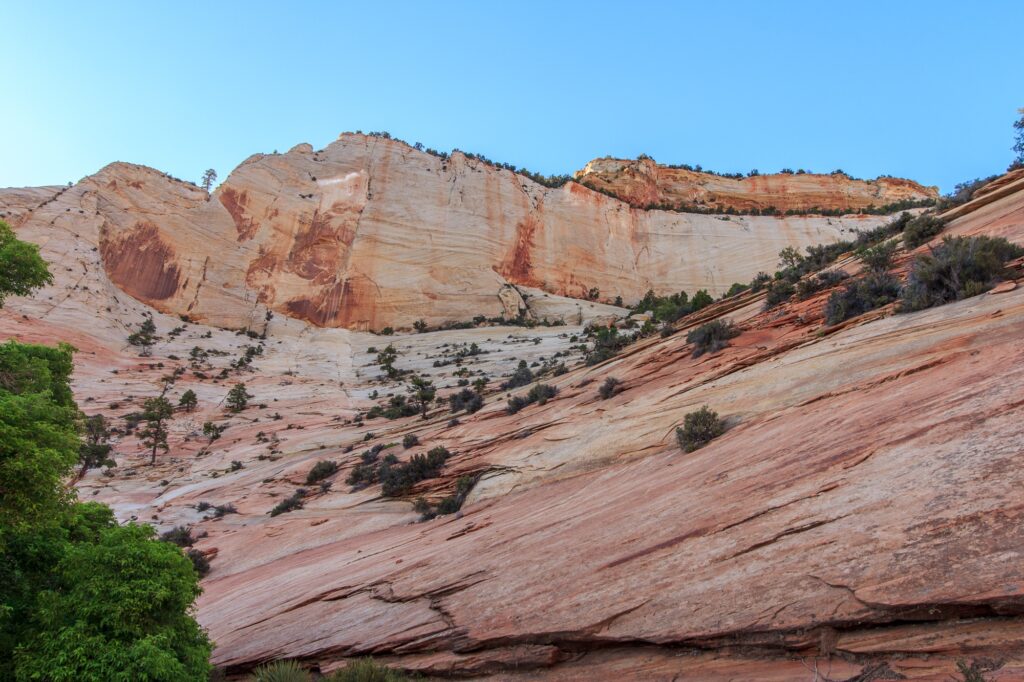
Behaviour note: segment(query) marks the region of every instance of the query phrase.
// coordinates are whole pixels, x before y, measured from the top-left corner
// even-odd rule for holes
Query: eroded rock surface
[[[816,210],[853,212],[860,209],[879,208],[904,202],[932,201],[938,198],[938,188],[923,186],[910,180],[883,176],[871,181],[850,178],[844,174],[785,173],[732,177],[661,165],[649,158],[628,160],[607,158],[594,159],[574,175],[580,182],[622,199],[634,206],[698,206],[708,209],[741,211],[774,209],[779,212]]]
[[[31,299],[11,298],[0,312],[0,337],[51,343],[63,339],[77,347],[75,393],[86,413],[101,412],[121,423],[179,367],[171,397],[193,388],[200,400],[195,412],[177,412],[171,426],[171,451],[151,466],[133,434],[116,442],[117,468],[90,473],[79,483],[79,495],[111,504],[120,518],[154,523],[161,531],[185,523],[201,536],[195,546],[212,558],[197,614],[216,642],[215,662],[238,674],[272,658],[297,658],[326,672],[366,653],[401,668],[439,676],[553,680],[949,679],[959,658],[981,666],[988,680],[1024,680],[1024,286],[1001,286],[990,293],[910,315],[879,309],[845,324],[823,330],[821,312],[828,290],[764,313],[762,292],[729,297],[685,319],[669,338],[652,336],[589,368],[579,361],[583,318],[563,327],[484,327],[391,336],[318,326],[298,317],[264,314],[271,304],[247,299],[262,284],[228,287],[227,273],[203,280],[223,305],[248,305],[254,337],[156,312],[159,340],[151,358],[142,358],[124,339],[149,309],[109,280],[140,258],[166,248],[176,255],[158,277],[135,282],[153,292],[175,276],[182,283],[197,276],[192,247],[162,229],[113,224],[98,207],[113,201],[94,177],[36,210],[18,228],[18,234],[42,242],[56,282]],[[390,395],[407,391],[381,374],[375,353],[393,343],[400,352],[396,367],[429,374],[445,395],[486,374],[485,407],[456,421],[447,407],[434,407],[426,418],[355,419]],[[441,476],[418,483],[406,497],[384,497],[378,484],[355,490],[344,483],[367,447],[407,457],[444,444],[453,454]],[[997,234],[1024,244],[1024,192],[1007,193],[958,213],[945,234]],[[553,400],[508,415],[500,383],[522,360],[537,368],[563,361],[569,371],[543,375],[559,391]],[[247,207],[212,247],[233,243],[237,249],[209,255],[230,262],[251,245],[278,238],[251,194],[228,202]],[[673,437],[685,414],[705,403],[726,417],[730,428],[705,448],[684,454]],[[693,359],[686,329],[718,316],[735,320],[743,332],[720,352]],[[331,250],[303,240],[287,276],[335,285]],[[462,475],[477,480],[460,512],[419,523],[412,501],[450,496]],[[608,308],[523,285],[519,295],[534,309],[602,316]],[[221,200],[230,182],[210,202],[200,190],[175,184],[175,204],[202,213],[226,210]],[[227,389],[243,380],[253,395],[252,406],[230,415],[222,407]],[[314,463],[331,459],[341,466],[325,487],[305,482]],[[342,238],[352,207],[339,206],[317,231]],[[300,487],[308,488],[301,509],[270,517],[269,510]],[[97,208],[78,216],[54,209],[70,192]],[[601,401],[596,388],[610,375],[623,390]],[[200,433],[206,420],[227,427],[212,443]],[[113,268],[103,248],[138,253]],[[250,366],[232,367],[248,346],[262,346]],[[199,503],[236,507],[217,519]],[[351,178],[338,191],[360,196],[363,186]],[[117,181],[117,197],[145,191]],[[854,258],[841,259],[836,266],[854,270]]]
[[[780,249],[834,241],[887,220],[885,216],[728,216],[641,210],[572,182],[553,189],[459,153],[441,159],[394,140],[346,133],[322,151],[301,144],[284,154],[254,155],[241,164],[213,194],[149,168],[115,162],[72,187],[0,191],[0,206],[25,237],[46,244],[64,230],[99,248],[109,279],[134,298],[163,312],[227,328],[255,328],[268,310],[319,326],[369,330],[410,327],[421,318],[431,325],[500,315],[506,308],[499,294],[511,284],[532,287],[559,297],[634,302],[650,289],[663,293],[706,288],[715,296],[762,270],[772,271]],[[856,182],[830,178],[831,207],[842,198],[868,196]],[[794,193],[793,184],[777,187],[767,184],[744,191],[773,199],[776,192]]]

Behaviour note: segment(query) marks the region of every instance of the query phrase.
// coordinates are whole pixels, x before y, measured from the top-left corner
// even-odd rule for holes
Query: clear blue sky
[[[76,182],[114,159],[142,163],[194,181],[209,166],[224,176],[250,153],[287,149],[302,141],[323,147],[344,130],[380,130],[444,150],[456,147],[545,173],[571,172],[595,156],[650,154],[663,163],[691,163],[722,171],[842,168],[856,176],[901,175],[949,190],[958,181],[1004,170],[1012,156],[1012,123],[1024,101],[1024,2],[711,2],[407,2],[313,3],[35,2],[0,2],[4,38],[0,117],[0,187]]]

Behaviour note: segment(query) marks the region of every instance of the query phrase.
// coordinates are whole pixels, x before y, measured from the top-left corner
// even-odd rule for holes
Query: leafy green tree
[[[248,404],[248,400],[254,396],[248,393],[244,383],[238,383],[230,390],[227,396],[226,401],[227,406],[230,411],[235,413],[240,412],[246,408]]]
[[[140,355],[144,357],[149,357],[152,352],[152,347],[157,338],[156,333],[156,327],[151,316],[147,315],[140,324],[139,329],[132,333],[127,339],[129,344],[141,348]]]
[[[168,450],[167,437],[167,420],[173,416],[173,406],[165,397],[161,396],[148,399],[144,402],[143,416],[146,426],[139,434],[141,441],[151,452],[151,464],[155,464],[157,449]]]
[[[697,291],[694,295],[690,303],[691,307],[695,311],[699,310],[713,303],[714,299],[706,290],[702,289]]]
[[[18,680],[109,680],[165,682],[206,681],[209,671],[210,643],[188,611],[200,591],[191,562],[175,545],[154,541],[151,527],[132,524],[122,527],[115,524],[100,530],[95,542],[73,543],[55,569],[54,584],[39,595],[38,608],[33,616],[33,632],[15,654]]]
[[[113,448],[109,442],[110,430],[106,418],[101,414],[86,417],[83,421],[84,439],[79,447],[79,471],[75,480],[81,479],[89,469],[105,466],[111,467],[116,465],[110,454]]]
[[[198,591],[198,579],[181,551],[151,540],[152,530],[137,526],[118,527],[109,508],[96,503],[77,503],[74,488],[63,484],[83,455],[77,431],[80,415],[70,390],[73,348],[66,344],[51,347],[8,342],[0,345],[0,680],[88,682],[142,680],[206,680],[211,645],[188,611]],[[7,269],[10,254],[36,253],[7,240],[0,248],[0,293],[28,293],[50,279],[44,262],[22,259],[14,269]],[[85,421],[86,442],[103,451],[105,425]]]
[[[13,231],[7,223],[0,219],[0,307],[8,295],[26,296],[39,287],[53,282],[44,260],[40,257],[38,246],[17,239]]]
[[[191,413],[197,406],[197,395],[192,389],[188,389],[183,393],[179,399],[178,406]]]

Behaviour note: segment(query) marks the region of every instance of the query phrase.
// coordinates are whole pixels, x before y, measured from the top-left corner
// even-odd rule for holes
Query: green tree
[[[83,421],[83,431],[84,439],[79,447],[79,471],[75,480],[80,480],[89,469],[105,466],[111,467],[115,465],[115,461],[111,458],[112,446],[109,442],[110,430],[106,418],[101,414],[86,417]]]
[[[142,680],[206,680],[210,644],[188,611],[198,591],[198,579],[179,550],[157,548],[150,529],[136,526],[118,527],[109,508],[96,503],[76,503],[75,489],[64,484],[82,455],[77,429],[80,415],[70,390],[73,348],[66,344],[51,347],[8,342],[0,345],[0,679],[88,682]],[[50,279],[41,260],[20,280],[0,262],[2,293],[28,293]],[[86,443],[103,444],[105,427],[85,422]],[[26,253],[18,246],[5,253]]]
[[[151,316],[147,315],[136,331],[129,335],[127,340],[130,345],[136,346],[141,348],[140,355],[144,357],[150,356],[152,352],[152,346],[157,338],[156,333],[156,327]]]
[[[691,307],[695,311],[699,310],[711,304],[714,300],[706,290],[702,289],[697,291],[694,295],[690,303]]]
[[[248,393],[244,383],[238,383],[230,390],[227,396],[226,401],[227,406],[230,411],[235,413],[240,412],[246,408],[248,404],[248,400],[254,396]]]
[[[183,393],[179,399],[178,406],[191,413],[197,406],[197,395],[192,389],[188,389]]]
[[[211,645],[188,610],[200,591],[191,562],[175,545],[154,541],[151,527],[132,524],[122,527],[115,524],[100,530],[95,542],[73,543],[56,567],[53,586],[39,594],[38,607],[33,616],[33,631],[16,653],[17,679],[58,681],[105,680],[167,682],[207,680]]]
[[[219,426],[210,421],[206,421],[203,425],[203,433],[208,439],[210,444],[219,438],[225,426]]]
[[[25,296],[40,287],[53,281],[44,261],[40,256],[38,246],[17,239],[13,231],[7,223],[0,219],[0,306],[1,308],[7,295]]]
[[[379,352],[377,356],[377,362],[381,370],[383,370],[389,378],[395,378],[400,373],[394,368],[394,363],[398,357],[398,352],[391,343],[386,348]]]
[[[409,391],[420,406],[421,415],[423,419],[427,419],[427,412],[429,404],[433,401],[436,396],[436,389],[432,382],[419,376],[413,376],[410,382]]]
[[[1014,123],[1014,127],[1017,131],[1015,135],[1015,142],[1013,150],[1016,154],[1014,165],[1024,165],[1024,107],[1017,110],[1021,117]]]
[[[215,170],[211,168],[206,170],[203,174],[201,181],[201,186],[205,191],[209,192],[213,184],[217,178],[217,174]]]
[[[151,464],[155,464],[157,449],[168,450],[167,437],[167,420],[173,416],[173,406],[165,397],[161,396],[148,399],[144,402],[143,416],[146,426],[139,434],[141,441],[151,452]]]

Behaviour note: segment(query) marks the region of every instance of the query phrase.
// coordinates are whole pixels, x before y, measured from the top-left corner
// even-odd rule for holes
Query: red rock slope
[[[196,325],[160,343],[153,359],[139,359],[122,339],[142,309],[111,287],[88,241],[63,237],[69,248],[56,285],[36,299],[11,301],[0,314],[0,332],[28,340],[64,338],[79,347],[75,390],[84,409],[122,415],[158,389],[171,367],[187,367],[171,394],[195,388],[201,405],[172,423],[172,451],[151,468],[132,436],[117,443],[119,466],[108,475],[90,473],[80,484],[81,495],[113,504],[120,517],[152,521],[162,529],[190,523],[212,563],[197,614],[216,642],[215,661],[238,673],[272,658],[297,658],[326,672],[352,656],[371,654],[397,667],[445,676],[567,680],[674,679],[706,680],[881,679],[949,680],[959,658],[990,670],[988,680],[1024,680],[1024,398],[1024,286],[1011,286],[954,304],[902,316],[881,309],[824,333],[819,314],[828,292],[763,314],[760,294],[749,293],[715,304],[686,325],[725,315],[744,330],[722,353],[692,359],[683,328],[668,339],[650,338],[599,366],[578,368],[549,380],[561,389],[554,400],[508,416],[503,393],[488,392],[484,409],[452,425],[449,411],[437,408],[428,419],[349,421],[372,389],[384,394],[405,389],[376,379],[368,347],[380,338],[275,317],[254,367],[222,383],[187,368],[188,348],[200,345],[237,356],[250,339]],[[403,351],[400,366],[427,372],[454,390],[455,366],[432,366],[448,343],[476,341],[492,353],[465,365],[496,376],[516,363],[568,350],[577,331],[481,329],[391,337]],[[422,446],[389,450],[401,458],[439,444],[456,453],[440,478],[422,482],[407,499],[382,498],[379,485],[352,492],[343,480],[366,446],[399,442],[415,432]],[[1023,187],[959,212],[947,233],[998,234],[1024,244]],[[672,434],[687,412],[706,403],[728,419],[727,433],[696,453],[682,454]],[[417,524],[410,500],[420,494],[437,501],[465,474],[481,475],[461,513]],[[342,465],[329,490],[314,489],[300,510],[272,517],[267,511],[301,485],[314,462],[325,458]],[[259,403],[240,415],[224,415],[221,402],[230,382],[244,378]],[[236,505],[238,512],[213,520],[195,509],[200,502]],[[596,389],[608,375],[624,381],[622,393],[600,401]],[[205,419],[230,425],[212,445],[198,433]],[[161,335],[178,321],[157,314]]]

